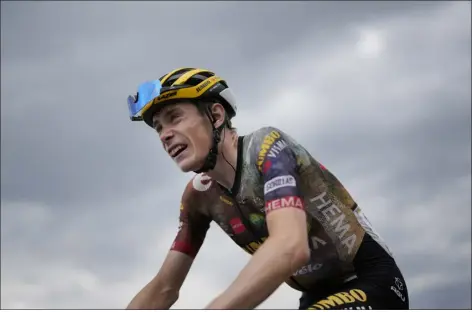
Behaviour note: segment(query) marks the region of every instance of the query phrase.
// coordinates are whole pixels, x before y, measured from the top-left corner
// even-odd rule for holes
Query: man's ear
[[[214,103],[211,108],[211,113],[214,119],[214,124],[215,128],[217,128],[224,124],[226,115],[225,110],[222,104],[218,103]]]

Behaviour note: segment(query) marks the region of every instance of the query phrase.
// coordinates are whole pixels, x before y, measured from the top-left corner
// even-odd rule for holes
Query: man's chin
[[[190,172],[194,172],[198,170],[202,167],[203,164],[201,162],[197,162],[192,160],[183,160],[177,164],[181,171],[185,173]]]

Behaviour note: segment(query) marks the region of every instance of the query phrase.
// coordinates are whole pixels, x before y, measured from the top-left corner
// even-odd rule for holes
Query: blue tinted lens
[[[146,82],[142,84],[138,87],[138,93],[137,98],[134,96],[128,96],[128,107],[131,120],[141,120],[142,109],[152,100],[160,94],[161,85],[159,80],[154,80],[156,81]]]

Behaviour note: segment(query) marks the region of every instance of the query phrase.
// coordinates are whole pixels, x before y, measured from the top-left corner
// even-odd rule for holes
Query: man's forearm
[[[178,297],[178,292],[171,290],[165,290],[161,289],[155,282],[156,281],[151,281],[135,296],[129,304],[126,309],[160,309],[158,310],[168,309],[177,301]]]
[[[307,259],[305,255],[300,255],[296,249],[284,246],[284,242],[273,240],[270,236],[254,255],[229,288],[209,305],[206,307],[209,309],[252,309],[256,307],[265,300],[296,270],[305,263]]]

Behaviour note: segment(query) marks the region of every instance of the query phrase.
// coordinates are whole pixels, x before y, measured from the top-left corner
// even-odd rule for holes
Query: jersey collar
[[[238,193],[240,188],[241,176],[243,160],[243,144],[244,136],[239,136],[238,138],[237,153],[237,160],[235,176],[234,182],[232,187],[230,191],[233,196],[234,196]]]

